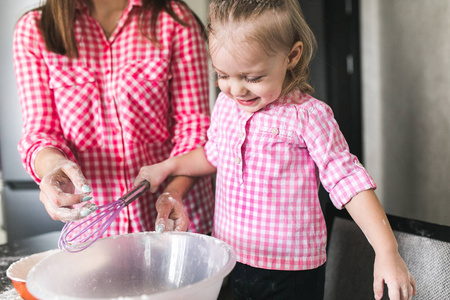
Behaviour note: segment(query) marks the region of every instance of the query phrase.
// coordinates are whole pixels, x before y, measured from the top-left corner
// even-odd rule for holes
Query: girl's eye
[[[261,81],[262,77],[248,78],[246,76],[245,80],[248,82],[253,83],[257,83]]]
[[[217,78],[220,79],[226,79],[229,77],[227,75],[221,74],[217,74]]]

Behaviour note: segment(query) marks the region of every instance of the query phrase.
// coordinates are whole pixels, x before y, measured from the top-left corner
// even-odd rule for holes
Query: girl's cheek
[[[227,93],[228,91],[228,85],[223,83],[223,81],[219,81],[218,84],[219,89],[224,92]]]
[[[273,102],[275,101],[279,98],[281,94],[281,90],[275,89],[271,89],[273,90],[267,91],[265,99],[266,98],[269,102]]]

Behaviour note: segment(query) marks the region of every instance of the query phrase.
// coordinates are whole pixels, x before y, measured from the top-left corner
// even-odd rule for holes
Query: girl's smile
[[[236,100],[240,105],[247,106],[252,105],[260,98],[258,97],[255,98],[247,100],[241,99],[236,99]]]
[[[212,36],[210,39],[211,58],[218,77],[218,86],[228,97],[235,100],[242,110],[251,113],[258,111],[278,99],[282,91],[287,70],[289,65],[289,53],[280,51],[271,55],[267,54],[263,49],[247,42],[234,44],[230,43],[226,44],[217,40]]]

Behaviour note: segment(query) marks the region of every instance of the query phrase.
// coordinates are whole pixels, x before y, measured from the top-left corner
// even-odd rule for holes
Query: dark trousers
[[[255,268],[241,263],[237,263],[230,276],[232,286],[234,295],[234,300],[261,300],[265,299],[272,300],[290,299],[319,300],[323,300],[324,294],[325,272],[325,264],[316,269],[300,271],[284,271]]]

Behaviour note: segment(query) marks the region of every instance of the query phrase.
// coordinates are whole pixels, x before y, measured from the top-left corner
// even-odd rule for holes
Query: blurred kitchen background
[[[320,46],[312,66],[312,80],[316,90],[316,97],[330,104],[353,153],[357,155],[378,183],[377,193],[386,211],[391,214],[450,226],[450,133],[450,38],[450,0],[421,1],[417,0],[300,0],[305,16],[316,35]],[[50,219],[38,198],[39,191],[21,165],[17,149],[21,133],[21,117],[12,62],[12,38],[15,21],[28,9],[39,4],[39,0],[5,0],[1,2],[0,33],[0,57],[2,74],[0,84],[0,244],[6,241],[6,236],[12,240],[60,229],[62,224]],[[191,0],[187,2],[205,23],[208,0]],[[211,88],[211,103],[214,103],[215,89]],[[214,76],[210,81],[213,88]]]

